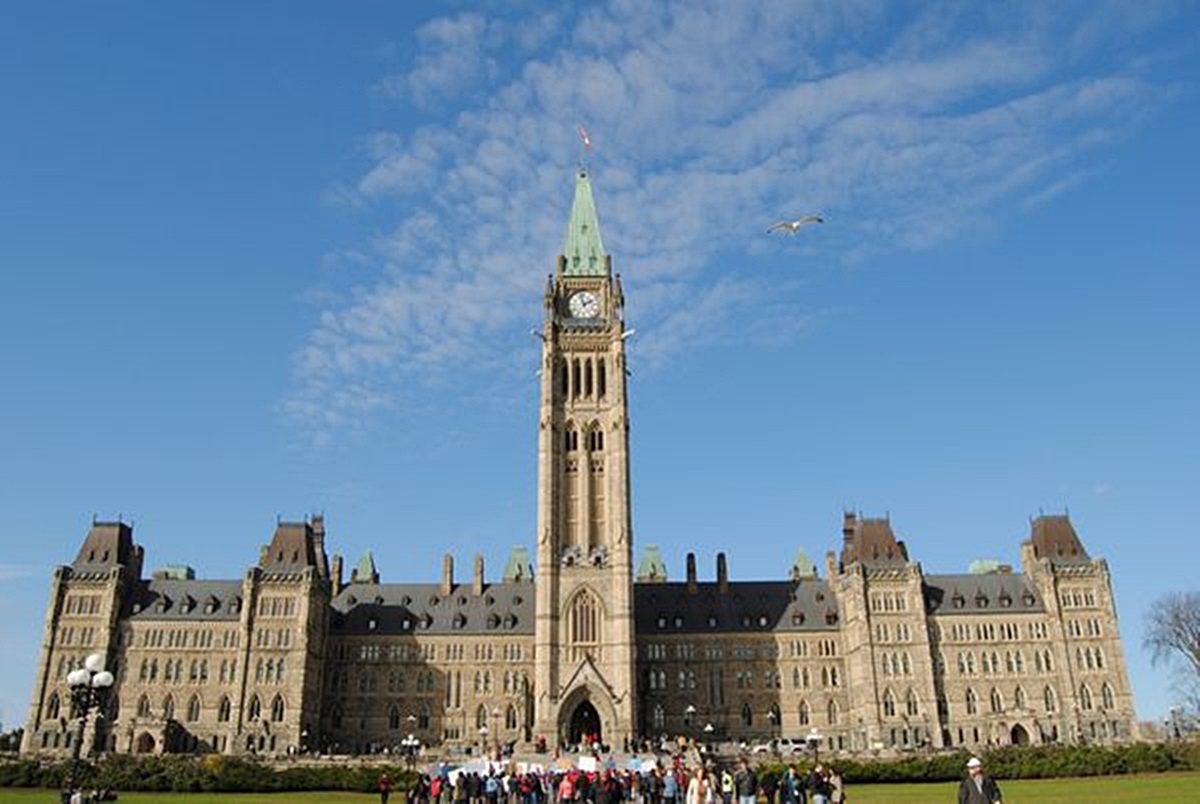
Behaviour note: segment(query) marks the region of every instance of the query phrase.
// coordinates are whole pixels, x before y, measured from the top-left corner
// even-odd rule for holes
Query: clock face
[[[581,291],[572,295],[569,300],[568,306],[570,314],[577,318],[593,318],[597,317],[600,311],[600,306],[598,297],[593,293],[589,291]]]

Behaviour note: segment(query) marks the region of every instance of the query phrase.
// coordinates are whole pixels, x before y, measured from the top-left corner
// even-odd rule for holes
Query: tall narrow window
[[[197,695],[193,695],[189,701],[187,709],[187,721],[193,723],[199,720],[200,716],[201,706],[200,700]]]
[[[835,725],[839,722],[840,712],[840,708],[836,700],[830,700],[827,707],[827,717],[829,725]]]
[[[590,398],[593,394],[593,360],[589,358],[584,361],[584,396]]]
[[[560,385],[561,393],[564,398],[569,397],[570,392],[569,371],[567,362],[559,358],[557,365],[560,378]]]
[[[50,720],[58,720],[61,707],[60,699],[57,692],[53,692],[48,700],[45,711],[45,719]]]
[[[810,711],[809,706],[806,701],[801,701],[798,708],[798,725],[805,726],[809,725],[810,719]]]
[[[262,710],[261,701],[255,694],[251,699],[248,709],[248,719],[251,721],[256,721],[261,718]]]
[[[744,703],[741,712],[741,719],[743,727],[751,727],[753,723],[753,714],[749,703]]]
[[[218,711],[218,722],[229,722],[231,718],[231,700],[226,696],[220,700]]]
[[[277,694],[273,700],[271,707],[271,718],[272,722],[283,722],[285,711],[285,706],[284,701],[281,695]]]
[[[581,364],[580,359],[576,358],[572,360],[572,398],[577,398],[581,396],[582,385],[581,382]]]
[[[606,359],[602,357],[598,361],[597,372],[597,393],[600,398],[606,398]]]
[[[1106,681],[1102,687],[1102,706],[1106,709],[1110,709],[1114,708],[1114,695],[1111,687]]]

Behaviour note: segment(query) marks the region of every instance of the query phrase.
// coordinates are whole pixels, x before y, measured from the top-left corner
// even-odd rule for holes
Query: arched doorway
[[[137,754],[149,754],[154,752],[156,744],[155,738],[147,732],[144,732],[137,738],[135,750]]]
[[[1030,736],[1027,730],[1022,725],[1018,724],[1012,727],[1010,736],[1012,745],[1022,746],[1026,746],[1030,744]]]
[[[584,700],[578,704],[571,716],[568,726],[568,741],[571,745],[583,742],[585,737],[601,741],[601,722],[599,714],[594,706],[590,701]]]

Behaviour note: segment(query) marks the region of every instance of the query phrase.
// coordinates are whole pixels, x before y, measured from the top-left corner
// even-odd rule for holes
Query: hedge
[[[1000,778],[1048,778],[1149,773],[1183,770],[1200,770],[1200,743],[1190,742],[1142,743],[1114,746],[1071,746],[1059,745],[997,748],[976,753],[961,751],[888,760],[855,760],[836,757],[830,760],[847,782],[859,783],[927,782],[956,780],[963,776],[967,759],[979,755],[990,773]],[[760,772],[781,774],[790,763],[807,769],[812,762],[805,758],[794,763],[767,762],[760,766]]]
[[[248,759],[218,755],[198,757],[181,755],[143,756],[118,754],[105,756],[97,762],[81,764],[80,780],[83,786],[129,791],[172,792],[250,792],[324,790],[370,792],[375,790],[379,776],[386,771],[392,779],[396,790],[408,789],[412,776],[402,767],[370,765],[296,766],[279,769]],[[69,761],[44,762],[32,758],[0,763],[0,787],[25,787],[60,788],[69,776]]]

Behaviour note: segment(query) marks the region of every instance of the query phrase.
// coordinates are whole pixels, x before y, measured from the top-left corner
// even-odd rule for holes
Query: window
[[[828,723],[831,725],[836,725],[839,720],[840,710],[838,704],[835,700],[830,700],[827,709],[827,713]]]
[[[193,695],[189,701],[187,709],[187,721],[193,723],[199,720],[201,707],[199,696]]]
[[[602,610],[600,602],[590,590],[583,589],[575,598],[570,607],[569,620],[569,637],[574,661],[580,661],[584,656],[594,654],[601,641],[600,627]]]
[[[753,714],[749,703],[744,703],[741,712],[741,722],[744,727],[751,727],[753,723]]]
[[[226,696],[221,699],[218,709],[218,722],[229,722],[231,718],[231,700]]]
[[[162,706],[163,717],[165,721],[174,719],[175,711],[174,702],[172,696],[168,694],[164,699]]]
[[[486,706],[481,704],[478,708],[476,714],[476,728],[479,729],[486,727],[488,720],[488,712]]]
[[[661,731],[665,728],[665,713],[662,704],[655,704],[652,711],[652,723],[654,728]]]
[[[506,709],[505,718],[505,728],[510,731],[517,729],[518,725],[517,711],[514,705],[510,704]]]
[[[804,726],[809,725],[810,721],[810,708],[806,701],[801,701],[798,708],[798,721],[799,725]]]
[[[427,704],[423,704],[418,716],[418,728],[422,730],[427,730],[430,728],[431,714],[429,706]]]
[[[1018,686],[1014,692],[1014,706],[1018,709],[1024,709],[1026,706],[1026,698],[1024,690]]]
[[[905,701],[906,713],[909,716],[917,716],[919,713],[919,706],[917,697],[914,691],[910,689],[907,693]]]
[[[1047,686],[1044,691],[1044,699],[1045,711],[1048,713],[1054,713],[1057,709],[1057,704],[1056,695],[1054,691],[1051,687]]]
[[[45,718],[48,720],[57,720],[59,716],[61,706],[60,699],[57,692],[53,692],[50,697],[45,709]]]
[[[142,695],[138,701],[137,710],[137,716],[140,717],[147,718],[151,716],[151,708],[149,700],[146,695]]]
[[[1108,709],[1114,708],[1114,695],[1111,687],[1106,681],[1102,687],[1101,693],[1102,695],[1102,704],[1103,708]]]
[[[892,691],[889,689],[885,691],[883,698],[883,713],[885,717],[894,717],[896,714],[896,703]]]
[[[271,707],[271,722],[282,722],[284,718],[285,708],[284,700],[281,695],[277,694],[273,700]]]
[[[255,722],[261,718],[262,708],[260,699],[255,694],[251,699],[248,710],[248,719]]]
[[[1091,711],[1093,707],[1092,696],[1089,687],[1085,684],[1080,686],[1079,694],[1080,702],[1080,707],[1085,711]]]
[[[999,713],[1003,711],[1003,703],[1001,695],[998,689],[993,688],[990,697],[991,711],[994,713]]]
[[[965,694],[966,711],[968,715],[976,715],[978,712],[978,702],[976,694],[973,690],[968,689]]]

